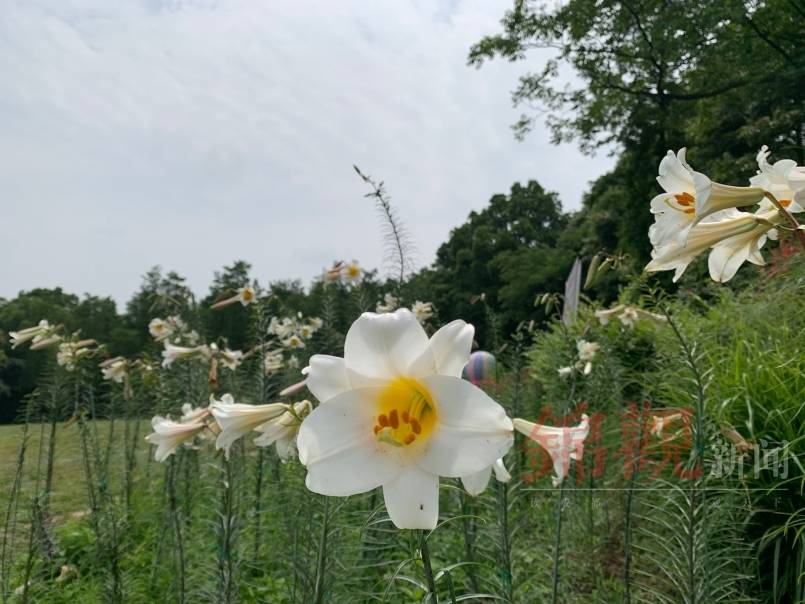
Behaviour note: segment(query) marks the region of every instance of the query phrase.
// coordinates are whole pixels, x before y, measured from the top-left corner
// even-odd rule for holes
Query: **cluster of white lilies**
[[[648,231],[653,248],[652,259],[645,268],[648,272],[675,270],[674,281],[678,280],[692,261],[705,251],[710,250],[708,262],[710,275],[716,282],[728,282],[745,261],[762,266],[764,261],[760,251],[767,239],[777,239],[779,230],[793,230],[805,247],[805,233],[793,215],[802,211],[805,200],[805,169],[788,158],[769,164],[770,151],[764,145],[757,155],[758,173],[749,179],[750,186],[732,186],[713,182],[705,175],[694,170],[686,161],[684,148],[675,154],[670,151],[660,164],[658,182],[665,191],[651,200],[651,211],[655,216],[655,222]]]
[[[305,370],[305,385],[318,401],[316,408],[310,401],[256,405],[235,402],[231,394],[212,400],[206,408],[185,407],[179,422],[158,415],[152,421],[154,431],[146,439],[157,446],[155,457],[161,461],[197,437],[214,436],[216,447],[227,452],[234,442],[253,431],[259,434],[253,442],[259,446],[276,445],[279,456],[287,461],[298,451],[298,460],[307,468],[307,488],[322,495],[347,496],[382,487],[389,516],[398,528],[432,529],[437,525],[439,477],[461,478],[469,494],[477,495],[485,489],[493,472],[499,481],[510,480],[502,459],[513,444],[513,430],[518,430],[544,447],[553,459],[556,485],[568,474],[571,459],[580,459],[590,423],[585,415],[580,426],[559,429],[508,417],[502,407],[478,387],[460,377],[470,355],[474,328],[459,319],[443,327],[429,338],[415,315],[408,308],[389,313],[365,313],[349,328],[344,345],[344,358],[314,354]]]

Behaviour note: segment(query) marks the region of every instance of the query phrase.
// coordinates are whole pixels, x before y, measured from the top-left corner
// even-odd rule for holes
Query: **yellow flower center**
[[[252,291],[248,289],[244,289],[242,293],[242,297],[244,301],[251,301],[253,297]]]
[[[374,432],[378,440],[397,447],[408,446],[416,442],[425,442],[432,431],[437,419],[437,409],[429,392],[423,385],[413,379],[401,377],[394,380],[383,390],[377,401],[378,410]]]

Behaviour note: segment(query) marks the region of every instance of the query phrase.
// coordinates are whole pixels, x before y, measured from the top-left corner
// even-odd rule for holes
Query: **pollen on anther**
[[[407,445],[411,444],[415,439],[416,438],[414,434],[409,434],[404,438],[404,443]]]
[[[392,409],[390,413],[388,418],[390,426],[395,429],[399,427],[399,420],[398,413],[397,409]]]
[[[373,429],[375,435],[376,435],[382,430],[382,426],[379,425],[375,425]]]
[[[410,421],[411,428],[415,434],[417,434],[421,433],[421,426],[419,422],[416,418],[411,418]]]
[[[389,425],[389,421],[386,415],[381,413],[378,417],[378,424],[382,427],[386,427]]]
[[[684,213],[689,214],[693,214],[695,213],[695,209],[693,208],[687,208],[683,210]]]
[[[405,409],[402,413],[402,419],[404,423],[409,423],[410,419],[410,415],[408,411],[406,410]]]

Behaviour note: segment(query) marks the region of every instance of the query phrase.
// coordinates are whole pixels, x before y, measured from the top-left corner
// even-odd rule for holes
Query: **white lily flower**
[[[239,302],[244,307],[253,303],[256,299],[256,294],[254,289],[249,286],[245,286],[238,289],[236,294],[232,297],[221,300],[211,305],[211,309],[219,309]]]
[[[582,339],[577,342],[577,348],[579,360],[584,361],[592,361],[600,349],[600,344],[593,342],[589,342],[583,339]]]
[[[623,312],[617,317],[622,324],[622,325],[630,329],[633,329],[639,318],[637,310],[633,307],[628,306],[623,309]]]
[[[304,400],[292,405],[293,414],[289,408],[281,415],[255,428],[262,435],[254,440],[255,445],[263,447],[275,444],[278,455],[282,461],[287,461],[296,455],[297,448],[296,444],[297,436],[303,420],[311,413],[313,407],[310,401]]]
[[[571,366],[566,366],[568,367],[562,367],[557,370],[559,376],[563,378],[567,378],[571,376],[574,370],[575,369]]]
[[[782,217],[776,209],[769,212],[759,212],[755,215],[762,220],[751,230],[721,241],[713,247],[708,259],[708,266],[711,278],[716,282],[724,283],[730,280],[737,272],[744,262],[748,261],[761,267],[766,264],[760,252],[767,239],[777,239],[777,231],[773,226],[783,221]]]
[[[196,423],[205,420],[210,414],[209,406],[203,407],[195,407],[190,403],[184,403],[181,408],[182,414],[180,418],[180,422],[185,423]]]
[[[104,362],[100,365],[104,380],[110,380],[121,384],[125,379],[127,375],[127,370],[128,364],[125,358],[117,357]]]
[[[221,429],[216,440],[216,448],[224,450],[228,456],[229,450],[233,443],[259,426],[280,416],[287,411],[287,405],[280,403],[253,405],[241,403],[236,403],[230,394],[225,394],[220,401],[212,401],[210,408],[211,412]]]
[[[604,326],[608,324],[611,319],[625,308],[623,304],[620,304],[608,310],[600,309],[602,310],[596,310],[594,314],[599,320],[601,325]]]
[[[671,151],[661,160],[657,181],[665,191],[651,200],[651,212],[656,215],[655,223],[649,228],[649,236],[654,248],[661,247],[673,241],[684,242],[690,228],[706,217],[728,209],[750,205],[759,202],[763,197],[763,191],[758,187],[735,187],[712,182],[707,176],[692,169],[685,160],[686,149],[682,148],[675,154]],[[719,214],[716,218],[722,218],[727,216]]]
[[[781,206],[791,213],[802,212],[805,201],[805,167],[797,166],[796,161],[788,159],[779,160],[772,165],[767,161],[770,154],[768,147],[764,145],[756,156],[759,169],[758,174],[750,179],[750,183],[773,195],[777,199]],[[772,203],[767,201],[762,209],[767,209]]]
[[[284,365],[284,359],[281,351],[269,351],[265,353],[263,361],[265,374],[272,374],[281,370]]]
[[[163,360],[162,365],[165,369],[171,366],[175,361],[193,357],[193,356],[200,355],[204,356],[210,354],[210,349],[205,346],[184,347],[173,344],[166,340],[164,342],[164,349],[162,352]]]
[[[63,367],[68,371],[75,371],[78,360],[91,352],[88,346],[95,344],[95,340],[81,340],[76,342],[62,342],[59,346],[57,354],[57,364]]]
[[[414,315],[421,324],[423,324],[434,315],[433,304],[430,302],[425,302],[417,301],[412,305],[411,309]]]
[[[165,460],[169,456],[182,444],[198,435],[204,429],[206,424],[203,422],[195,422],[181,423],[173,421],[168,417],[156,416],[152,418],[152,425],[154,432],[145,437],[146,441],[157,446],[154,457],[156,461],[161,462]]]
[[[469,495],[474,496],[480,495],[487,487],[493,470],[497,481],[504,483],[511,481],[511,476],[504,464],[502,457],[491,465],[478,472],[461,478],[462,484]]]
[[[378,302],[376,306],[376,313],[389,313],[395,311],[399,306],[399,299],[389,292],[384,295],[384,302]]]
[[[324,323],[323,319],[316,317],[308,317],[308,323],[310,327],[314,333],[319,330],[323,327]]]
[[[153,318],[149,324],[149,334],[157,341],[162,341],[170,337],[174,332],[174,328],[169,322],[159,318]]]
[[[534,423],[518,418],[513,420],[514,429],[540,445],[551,457],[555,474],[552,480],[553,486],[558,486],[564,479],[569,471],[571,459],[579,461],[583,458],[583,444],[589,433],[589,418],[587,414],[583,414],[581,423],[574,427],[552,427]]]
[[[684,273],[687,267],[698,255],[722,241],[740,234],[753,230],[758,223],[758,219],[755,215],[748,213],[728,210],[729,214],[727,218],[702,222],[689,230],[686,242],[675,240],[669,242],[660,247],[656,247],[652,252],[652,259],[646,266],[644,270],[651,272],[670,270],[675,270],[673,281],[676,282]]]
[[[22,344],[29,341],[36,343],[49,335],[52,329],[47,320],[43,319],[35,326],[16,331],[9,332],[9,335],[13,349]]]
[[[301,337],[297,334],[293,334],[283,341],[283,345],[287,348],[292,349],[297,349],[304,348],[305,344]]]
[[[357,261],[353,260],[353,261],[345,264],[341,270],[341,276],[344,282],[352,284],[358,282],[361,278],[363,271]]]
[[[286,338],[293,334],[296,328],[294,321],[290,318],[286,317],[280,320],[276,317],[272,317],[269,323],[268,332],[282,339]]]
[[[662,416],[652,415],[652,423],[649,432],[649,434],[661,439],[663,436],[663,431],[666,426],[676,422],[679,420],[683,420],[684,418],[682,413],[673,413]]]
[[[218,357],[222,364],[228,369],[233,371],[236,370],[241,363],[243,356],[243,352],[239,350],[232,350],[225,348],[218,353]]]
[[[503,456],[512,445],[512,425],[503,408],[478,388],[460,377],[469,357],[474,329],[459,319],[443,327],[429,338],[410,310],[401,309],[389,314],[365,313],[353,323],[345,339],[344,358],[321,355],[311,356],[307,387],[322,402],[302,424],[298,437],[299,459],[308,469],[306,484],[310,490],[324,495],[343,496],[366,492],[382,485],[389,517],[398,528],[434,529],[438,519],[439,476],[462,477],[481,471]]]

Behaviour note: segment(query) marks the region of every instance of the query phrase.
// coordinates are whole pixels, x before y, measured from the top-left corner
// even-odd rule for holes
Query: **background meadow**
[[[696,259],[677,283],[666,273],[642,273],[652,254],[650,201],[659,193],[657,166],[668,150],[688,146],[688,159],[715,181],[744,186],[756,171],[755,155],[764,143],[779,157],[805,164],[804,7],[798,0],[687,3],[571,1],[558,5],[517,1],[467,52],[466,61],[483,78],[489,62],[507,59],[523,73],[511,96],[522,115],[513,126],[515,137],[526,138],[545,123],[553,143],[577,144],[579,165],[595,150],[611,152],[615,167],[590,183],[576,212],[538,182],[553,169],[551,156],[534,157],[534,178],[511,184],[507,193],[476,192],[479,207],[452,229],[430,259],[417,252],[420,214],[396,188],[394,174],[374,174],[374,166],[343,167],[363,189],[349,205],[350,216],[378,213],[373,238],[382,243],[384,258],[322,257],[321,274],[311,280],[273,279],[241,259],[214,270],[207,294],[200,295],[179,272],[154,266],[123,306],[110,297],[72,294],[58,287],[28,289],[0,301],[0,595],[3,602],[475,602],[630,603],[805,603],[805,312],[805,259],[793,231],[766,245],[764,266],[744,265],[728,283],[714,283],[703,258]],[[305,488],[305,466],[253,441],[257,433],[238,440],[225,457],[211,438],[194,438],[161,463],[147,440],[153,415],[179,416],[229,392],[238,403],[316,400],[304,387],[294,389],[311,354],[342,355],[345,333],[362,312],[388,312],[412,307],[429,335],[454,318],[475,325],[474,350],[493,354],[477,383],[511,415],[553,426],[577,426],[585,412],[591,420],[583,455],[557,485],[549,453],[519,433],[505,460],[511,481],[491,480],[483,493],[472,497],[458,478],[441,480],[439,525],[432,531],[399,530],[390,522],[380,489],[344,498],[321,496]],[[36,325],[45,318],[72,348],[15,346],[7,333]],[[164,362],[166,347],[153,328],[157,317],[184,346],[208,345],[215,352]],[[577,259],[582,269],[580,296],[565,285]],[[120,357],[124,372],[112,374],[106,361]],[[249,287],[254,299],[227,303]],[[299,248],[316,242],[300,228]],[[598,345],[585,359],[582,342]]]

